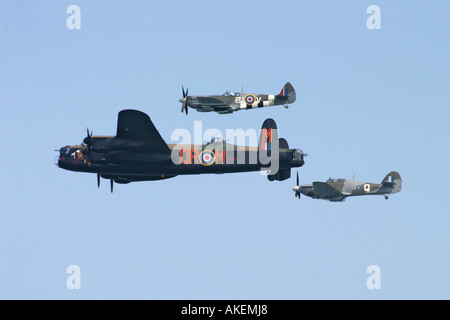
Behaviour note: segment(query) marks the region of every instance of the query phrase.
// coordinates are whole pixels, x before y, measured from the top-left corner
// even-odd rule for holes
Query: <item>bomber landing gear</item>
[[[290,107],[288,105],[284,105],[284,108],[287,109]]]
[[[389,198],[389,197],[386,193],[385,198],[387,201]]]

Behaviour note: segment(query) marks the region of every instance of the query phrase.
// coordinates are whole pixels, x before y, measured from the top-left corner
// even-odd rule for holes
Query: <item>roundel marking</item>
[[[207,166],[208,166],[212,165],[215,161],[215,155],[213,151],[209,150],[204,150],[199,156],[199,160],[202,165]]]
[[[250,94],[249,94],[244,97],[244,100],[247,105],[251,105],[256,101],[256,97],[254,95]]]

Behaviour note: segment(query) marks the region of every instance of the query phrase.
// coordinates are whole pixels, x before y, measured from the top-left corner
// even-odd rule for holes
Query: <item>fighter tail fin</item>
[[[381,184],[384,186],[393,186],[392,194],[393,193],[397,193],[401,191],[402,185],[402,180],[399,173],[394,171],[392,171],[384,178]]]
[[[279,95],[282,96],[287,97],[287,99],[286,103],[294,103],[296,100],[296,93],[293,87],[289,81],[283,88],[280,93]]]

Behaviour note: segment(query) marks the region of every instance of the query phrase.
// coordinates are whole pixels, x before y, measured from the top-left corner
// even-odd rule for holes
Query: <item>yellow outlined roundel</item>
[[[209,150],[204,150],[199,156],[199,161],[202,165],[207,166],[208,166],[212,165],[215,161],[215,154],[213,151]],[[204,154],[205,152],[205,156]]]
[[[256,99],[255,95],[251,94],[247,94],[244,98],[245,103],[248,105],[253,105],[255,103]]]

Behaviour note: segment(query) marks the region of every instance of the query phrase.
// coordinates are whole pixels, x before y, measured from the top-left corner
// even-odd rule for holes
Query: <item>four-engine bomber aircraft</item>
[[[259,108],[278,105],[284,105],[285,108],[288,108],[287,104],[295,103],[296,98],[296,94],[292,85],[288,82],[286,84],[278,95],[256,94],[250,94],[230,92],[228,91],[222,95],[192,96],[188,96],[188,90],[185,91],[182,87],[183,98],[179,100],[182,104],[181,113],[186,112],[186,116],[188,113],[188,107],[195,109],[200,112],[209,112],[213,111],[222,114],[229,114],[236,111]]]
[[[319,199],[328,200],[334,202],[338,202],[345,201],[346,198],[350,196],[373,195],[385,195],[385,200],[389,199],[388,195],[400,192],[402,187],[402,181],[399,173],[393,171],[386,176],[380,184],[370,183],[346,179],[329,179],[325,182],[313,182],[312,184],[300,185],[299,184],[298,172],[297,175],[297,186],[293,188],[296,197],[300,198],[301,194],[303,194],[314,199]]]
[[[270,167],[268,179],[282,181],[290,178],[291,168],[304,166],[304,153],[299,149],[290,149],[286,140],[278,137],[278,131],[274,120],[268,118],[263,124],[258,147],[239,147],[220,141],[214,141],[207,145],[167,145],[153,124],[148,115],[137,110],[124,110],[119,112],[116,136],[109,137],[99,136],[93,136],[89,132],[81,145],[61,147],[58,162],[59,167],[70,171],[96,173],[98,186],[100,186],[100,178],[110,179],[112,193],[114,183],[125,184],[136,181],[146,181],[167,179],[180,175],[188,175],[214,173],[227,173],[246,172],[263,170]]]

